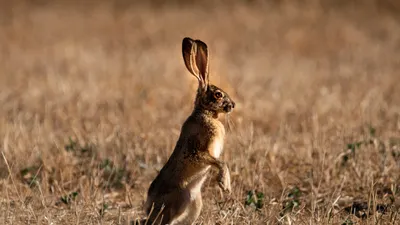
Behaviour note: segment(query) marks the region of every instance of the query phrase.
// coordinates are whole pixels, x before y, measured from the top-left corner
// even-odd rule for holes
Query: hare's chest
[[[219,158],[223,150],[224,143],[225,131],[224,127],[221,122],[218,121],[218,123],[215,123],[214,135],[211,138],[209,148],[209,154],[215,158]]]

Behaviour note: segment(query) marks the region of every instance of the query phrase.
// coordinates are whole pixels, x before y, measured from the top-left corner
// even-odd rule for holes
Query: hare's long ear
[[[200,72],[200,75],[204,81],[207,87],[209,83],[209,55],[207,45],[203,42],[199,40],[196,40],[197,48],[196,60],[196,64]]]
[[[203,42],[199,40],[194,40],[187,37],[183,39],[182,46],[182,52],[184,61],[187,68],[199,81],[199,88],[202,88],[202,90],[206,90],[209,82],[208,77],[208,52],[207,45]]]

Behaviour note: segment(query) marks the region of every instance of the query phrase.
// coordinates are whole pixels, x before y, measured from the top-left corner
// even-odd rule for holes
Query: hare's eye
[[[219,99],[223,97],[223,94],[222,93],[218,91],[219,92],[215,92],[214,95],[214,97],[217,99]]]

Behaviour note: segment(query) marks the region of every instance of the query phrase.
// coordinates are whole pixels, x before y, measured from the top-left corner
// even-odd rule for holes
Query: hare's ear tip
[[[201,40],[197,39],[199,40],[195,40],[195,42],[205,48],[207,48],[207,44]]]
[[[189,37],[184,37],[183,40],[183,42],[193,42],[193,39]]]

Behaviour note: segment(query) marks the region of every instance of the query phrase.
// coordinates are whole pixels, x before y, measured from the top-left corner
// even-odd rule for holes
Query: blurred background
[[[139,214],[149,184],[171,153],[183,122],[192,110],[197,81],[186,71],[181,54],[181,41],[186,36],[202,40],[208,44],[211,57],[211,81],[228,92],[238,105],[231,115],[224,159],[230,162],[234,186],[234,198],[242,204],[248,190],[260,190],[271,198],[296,184],[305,194],[306,206],[318,211],[319,197],[313,189],[316,185],[334,198],[333,187],[344,186],[340,196],[367,196],[371,182],[379,181],[384,187],[398,183],[400,130],[400,2],[393,0],[312,0],[294,1],[276,0],[206,1],[160,0],[138,1],[17,0],[0,2],[0,149],[10,164],[0,161],[1,190],[9,196],[2,206],[15,213],[21,210],[21,220],[45,221],[45,215],[33,217],[30,213],[46,209],[70,193],[79,193],[80,199],[72,209],[81,209],[97,222],[103,219],[96,211],[106,195],[116,192],[108,203],[109,219],[115,219],[119,213],[111,211],[117,202],[125,202]],[[227,221],[223,215],[215,216],[213,195],[219,196],[218,190],[210,180],[205,191],[205,203],[211,208],[205,209],[199,221],[212,225],[217,221]],[[262,215],[241,211],[227,212],[235,221],[252,222],[275,218],[270,206]],[[346,155],[348,144],[369,138],[376,145],[366,146],[363,154]],[[9,199],[33,198],[32,211],[17,207],[11,210]],[[337,162],[345,157],[355,159],[348,168]],[[55,211],[50,217],[61,222],[65,219]],[[123,184],[123,191],[111,185],[110,180]],[[36,180],[42,194],[32,187],[32,179]],[[388,146],[384,152],[380,151],[380,143]],[[12,187],[10,177],[15,177],[16,183]]]
[[[1,1],[1,88],[4,96],[16,89],[23,90],[18,101],[23,105],[42,107],[44,102],[57,104],[76,95],[88,102],[96,98],[96,102],[112,100],[129,101],[126,95],[142,94],[142,101],[123,103],[129,107],[134,105],[144,111],[157,101],[174,108],[173,104],[184,99],[189,87],[185,82],[196,82],[185,72],[180,53],[181,38],[188,36],[204,40],[210,46],[212,77],[221,86],[231,86],[237,100],[241,104],[240,111],[254,112],[246,116],[268,127],[274,127],[275,117],[286,116],[291,113],[303,114],[312,106],[314,111],[324,114],[339,111],[345,114],[352,114],[356,108],[366,111],[371,107],[381,107],[386,100],[388,105],[395,102],[399,63],[399,4],[394,1],[322,1],[318,0],[302,1],[240,1],[232,4],[227,1],[143,1]],[[166,106],[154,106],[154,110],[163,110]],[[376,91],[381,85],[385,90]],[[147,88],[151,84],[155,88]]]

